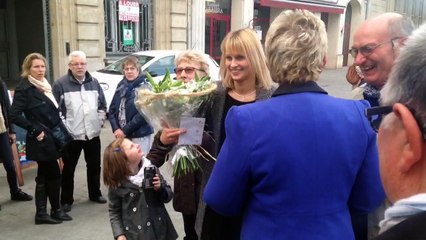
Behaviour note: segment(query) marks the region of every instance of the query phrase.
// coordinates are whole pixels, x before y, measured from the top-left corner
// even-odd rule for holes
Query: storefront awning
[[[260,5],[265,6],[281,8],[292,9],[305,9],[314,12],[325,12],[337,14],[343,14],[344,12],[345,7],[336,4],[332,4],[330,0],[331,4],[323,3],[328,1],[316,1],[304,2],[300,1],[282,0],[260,0]]]

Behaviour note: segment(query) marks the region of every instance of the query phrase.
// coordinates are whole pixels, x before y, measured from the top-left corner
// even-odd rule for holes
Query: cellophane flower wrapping
[[[135,103],[137,109],[143,113],[149,123],[157,130],[161,129],[163,120],[171,128],[180,128],[180,117],[205,117],[206,111],[212,98],[213,93],[218,86],[210,80],[206,81],[193,81],[186,83],[182,83],[182,85],[176,88],[172,88],[164,92],[155,93],[150,85],[143,86],[136,90],[137,96]],[[172,165],[174,177],[178,177],[195,171],[200,168],[197,158],[203,156],[195,145],[176,145],[168,155],[169,161]]]

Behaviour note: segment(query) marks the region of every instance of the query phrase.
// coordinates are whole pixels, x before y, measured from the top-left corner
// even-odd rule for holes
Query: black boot
[[[60,179],[54,179],[56,180],[51,180],[47,181],[47,191],[49,198],[49,199],[51,206],[51,217],[57,220],[66,221],[71,221],[72,219],[70,216],[63,211],[60,205],[60,191],[61,183]]]
[[[35,224],[56,224],[63,223],[61,222],[63,221],[52,218],[47,212],[46,205],[47,207],[47,196],[46,185],[44,181],[45,180],[36,179],[35,197],[36,211],[35,220]]]
[[[65,221],[71,221],[72,219],[72,217],[71,217],[60,208],[55,210],[52,209],[51,212],[51,217],[58,220]]]

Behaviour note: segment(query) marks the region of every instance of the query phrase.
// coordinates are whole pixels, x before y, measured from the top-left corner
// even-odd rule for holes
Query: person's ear
[[[397,166],[402,172],[406,172],[410,170],[416,163],[422,159],[423,145],[423,140],[422,133],[417,123],[415,118],[409,109],[404,105],[399,103],[395,103],[393,107],[393,111],[396,116],[401,124],[401,131],[403,131],[404,142],[404,146],[402,148],[401,158]]]
[[[323,67],[325,67],[327,63],[327,56],[324,56],[323,61]]]

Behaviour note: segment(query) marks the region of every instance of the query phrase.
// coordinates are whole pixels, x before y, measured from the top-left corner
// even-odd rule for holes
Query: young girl
[[[128,139],[124,138],[118,138],[111,143],[105,150],[104,154],[103,171],[104,184],[109,187],[109,213],[114,239],[120,240],[147,239],[161,239],[166,240],[173,239],[177,239],[177,234],[164,205],[172,199],[173,195],[171,188],[159,173],[158,170],[153,179],[153,188],[145,188],[143,184],[144,174],[144,168],[152,165],[150,161],[143,157],[143,153],[139,145],[132,142]]]

